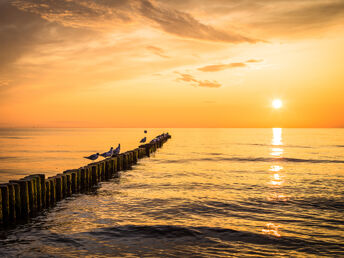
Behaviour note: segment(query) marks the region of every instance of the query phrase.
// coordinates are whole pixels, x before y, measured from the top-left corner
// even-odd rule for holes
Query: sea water
[[[44,173],[49,177],[65,170],[79,167],[90,163],[82,157],[98,152],[104,152],[120,143],[123,151],[137,147],[141,138],[147,136],[148,140],[163,132],[169,132],[173,137],[151,157],[142,159],[130,170],[121,172],[108,182],[103,182],[89,194],[78,194],[62,201],[26,224],[0,232],[0,256],[45,257],[190,257],[267,256],[344,256],[344,129],[148,129],[148,133],[144,135],[144,129],[0,129],[0,182],[6,182],[10,179],[18,179],[30,173]]]

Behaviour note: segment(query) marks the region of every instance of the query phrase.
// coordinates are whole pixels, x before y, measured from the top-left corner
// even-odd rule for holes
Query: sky
[[[0,0],[0,127],[223,127],[344,127],[344,0],[128,0],[16,0],[12,1]],[[281,99],[284,107],[274,110],[271,104],[274,99]]]

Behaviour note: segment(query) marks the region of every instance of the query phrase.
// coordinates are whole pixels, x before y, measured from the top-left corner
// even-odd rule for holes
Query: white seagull
[[[119,155],[120,151],[120,144],[118,144],[117,148],[113,151],[113,155]]]
[[[93,154],[87,157],[83,157],[90,160],[95,160],[99,157],[99,153],[95,153],[97,154]]]
[[[140,142],[141,143],[147,142],[146,141],[146,137],[145,137],[141,139]]]
[[[105,152],[99,155],[105,158],[107,157],[111,157],[113,154],[113,148],[112,146],[108,152]]]

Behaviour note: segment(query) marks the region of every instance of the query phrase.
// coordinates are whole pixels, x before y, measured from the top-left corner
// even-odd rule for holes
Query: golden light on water
[[[281,237],[281,235],[279,231],[280,225],[276,225],[272,223],[267,223],[264,230],[263,228],[262,231],[265,234],[272,235],[277,237]]]
[[[273,133],[272,142],[271,140],[272,145],[276,146],[277,145],[283,145],[282,140],[282,128],[273,128],[272,131],[273,129]]]
[[[279,171],[283,169],[283,167],[278,165],[273,165],[270,167],[270,171],[278,172]]]
[[[282,101],[279,99],[274,99],[272,103],[272,107],[276,109],[280,109],[283,105]]]

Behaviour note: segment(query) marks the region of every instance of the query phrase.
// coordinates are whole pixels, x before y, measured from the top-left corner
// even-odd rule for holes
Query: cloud
[[[221,84],[216,81],[203,80],[199,80],[197,79],[193,76],[189,74],[182,73],[178,73],[181,77],[177,79],[177,81],[181,81],[190,82],[192,86],[206,87],[213,88],[217,88],[221,87]]]
[[[243,36],[237,33],[226,31],[217,30],[211,26],[203,24],[197,20],[192,16],[190,14],[173,9],[169,8],[169,9],[158,6],[151,3],[153,2],[146,0],[141,0],[140,11],[143,16],[155,22],[160,25],[163,30],[169,33],[177,35],[182,37],[206,40],[213,41],[219,41],[232,43],[245,42],[255,43],[259,41],[258,40]]]
[[[147,46],[146,49],[150,51],[154,54],[164,58],[169,58],[169,56],[165,55],[165,51],[162,49],[158,47],[154,46]]]
[[[205,15],[214,19],[221,16],[222,26],[233,24],[240,25],[250,29],[262,37],[274,37],[277,35],[282,38],[293,36],[297,33],[302,37],[307,37],[311,34],[317,34],[322,32],[323,30],[328,31],[331,25],[332,27],[344,22],[344,0],[237,0],[233,1],[217,0],[176,0],[170,1],[158,0],[159,2],[174,8],[181,9],[191,14],[200,13]]]
[[[5,68],[14,61],[25,52],[32,48],[37,40],[37,33],[45,26],[41,22],[40,18],[32,14],[21,11],[7,3],[0,3],[0,71]]]
[[[65,26],[77,28],[84,27],[89,28],[98,29],[110,26],[119,25],[119,23],[127,23],[131,21],[131,7],[130,3],[134,1],[126,1],[122,0],[112,1],[98,0],[100,1],[82,0],[78,1],[74,0],[61,0],[57,1],[53,0],[40,1],[34,0],[16,0],[12,3],[19,9],[38,14],[45,19],[52,22],[57,22]]]
[[[239,33],[227,30],[219,30],[209,25],[205,25],[189,14],[170,7],[168,8],[149,0],[128,0],[110,1],[100,0],[96,1],[86,0],[75,1],[65,0],[49,0],[42,2],[34,0],[17,0],[13,2],[19,9],[37,13],[46,20],[58,22],[66,26],[75,27],[84,27],[96,29],[103,27],[113,27],[128,23],[142,23],[142,18],[146,21],[153,22],[153,25],[158,25],[163,31],[180,37],[211,41],[234,43],[239,43],[244,42],[255,43],[261,40],[259,40],[244,36]],[[146,23],[146,25],[152,25],[150,22]]]
[[[21,10],[7,2],[0,3],[0,73],[5,69],[9,70],[9,66],[16,62],[21,57],[26,54],[31,54],[36,51],[37,47],[42,46],[47,46],[52,44],[56,44],[60,45],[67,41],[71,41],[72,37],[78,37],[79,40],[92,37],[93,35],[90,31],[83,29],[76,29],[64,26],[60,24],[48,21],[37,14]]]
[[[264,60],[260,59],[250,59],[245,62],[247,63],[256,63],[261,62]]]
[[[221,71],[226,69],[237,68],[242,68],[247,67],[247,63],[256,63],[261,62],[264,60],[250,59],[245,62],[235,62],[227,64],[208,65],[203,67],[198,68],[197,70],[204,72],[214,72]]]
[[[198,69],[199,71],[206,72],[214,72],[221,71],[226,69],[242,67],[246,67],[247,65],[244,63],[240,62],[238,63],[221,64],[217,65],[210,65],[199,68]]]

